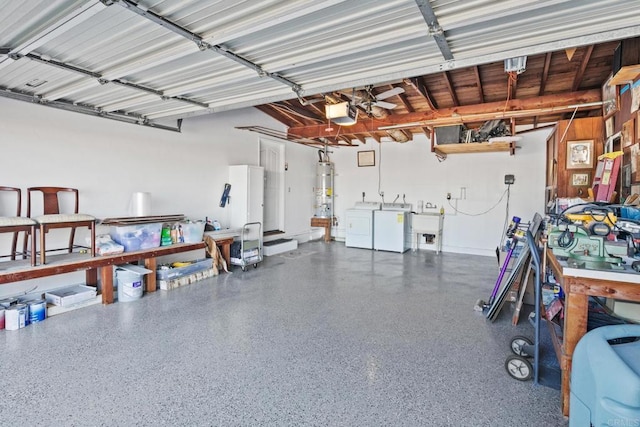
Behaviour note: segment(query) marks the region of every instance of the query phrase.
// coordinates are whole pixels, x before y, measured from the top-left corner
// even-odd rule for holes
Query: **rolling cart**
[[[263,260],[263,247],[262,226],[260,222],[252,222],[243,225],[239,241],[233,243],[235,245],[239,244],[239,252],[234,251],[233,246],[230,260],[231,264],[240,266],[243,272],[245,271],[247,266],[252,264],[254,268],[257,268],[257,264]]]
[[[540,347],[541,333],[540,329],[543,315],[542,299],[542,278],[544,274],[539,250],[531,231],[526,232],[526,241],[532,256],[531,263],[535,273],[535,310],[530,319],[534,327],[534,339],[532,340],[524,336],[516,336],[512,338],[510,345],[512,353],[505,361],[505,367],[509,375],[513,378],[520,381],[526,381],[533,378],[534,384],[542,384],[556,389],[560,388],[559,380],[560,372],[555,367],[545,366],[540,362],[541,356]]]

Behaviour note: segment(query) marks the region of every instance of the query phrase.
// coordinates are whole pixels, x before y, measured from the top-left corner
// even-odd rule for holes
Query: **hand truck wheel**
[[[515,379],[519,381],[527,381],[532,378],[533,372],[533,368],[530,361],[520,356],[514,355],[510,355],[505,362],[505,368],[510,376]]]
[[[525,351],[525,346],[528,345],[530,346],[534,344],[528,337],[522,336],[516,336],[512,338],[510,345],[511,351],[516,355],[524,357],[531,357],[531,355]]]

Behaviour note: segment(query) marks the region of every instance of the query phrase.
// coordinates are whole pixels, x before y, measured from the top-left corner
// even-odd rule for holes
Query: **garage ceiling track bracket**
[[[113,4],[118,4],[146,19],[171,31],[186,39],[195,43],[200,50],[211,50],[241,65],[253,70],[261,77],[267,77],[279,82],[290,87],[298,96],[302,91],[302,87],[296,83],[276,73],[272,73],[265,70],[259,65],[233,52],[227,48],[221,45],[213,45],[205,42],[201,36],[188,30],[153,12],[143,8],[131,0],[113,0]]]
[[[419,9],[429,29],[429,34],[433,37],[445,60],[449,61],[454,59],[454,58],[447,41],[443,30],[438,21],[429,0],[416,0]]]

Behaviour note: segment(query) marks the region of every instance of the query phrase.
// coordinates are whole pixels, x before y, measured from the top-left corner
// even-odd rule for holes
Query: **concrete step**
[[[297,240],[291,239],[278,239],[273,241],[263,242],[263,254],[266,256],[270,256],[279,254],[291,251],[296,250],[298,246]]]

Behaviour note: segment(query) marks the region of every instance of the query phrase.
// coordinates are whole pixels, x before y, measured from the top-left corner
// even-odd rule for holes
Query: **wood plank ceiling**
[[[371,92],[375,95],[396,88],[402,88],[404,92],[383,100],[395,104],[395,109],[384,109],[384,117],[378,118],[364,105],[359,106],[357,125],[339,126],[329,122],[325,116],[324,102],[316,102],[304,106],[304,100],[293,98],[289,100],[261,105],[256,107],[289,127],[286,138],[303,144],[353,146],[372,138],[379,142],[384,139],[405,142],[412,139],[413,134],[423,133],[430,137],[432,129],[436,126],[463,124],[469,128],[477,127],[492,117],[503,117],[508,125],[536,127],[569,118],[575,113],[575,117],[600,116],[603,108],[597,103],[601,100],[601,87],[611,74],[614,51],[619,42],[615,41],[534,55],[527,58],[526,69],[522,74],[505,73],[503,61],[435,73],[374,86]],[[325,94],[331,100],[350,101],[351,88]]]

